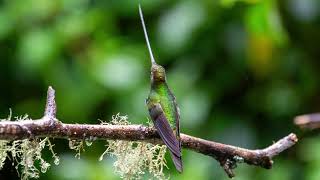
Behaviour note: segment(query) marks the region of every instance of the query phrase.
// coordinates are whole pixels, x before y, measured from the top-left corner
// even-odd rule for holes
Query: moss
[[[115,140],[107,140],[107,148],[104,153],[100,156],[99,160],[101,161],[106,153],[115,159],[115,161],[113,165],[117,174],[124,179],[141,179],[146,172],[149,173],[152,178],[159,179],[167,179],[163,172],[164,167],[167,167],[165,159],[166,147],[165,145],[155,145],[150,143],[142,142],[131,141]],[[118,114],[112,117],[111,124],[118,125],[128,125],[131,123],[127,121],[127,116],[121,116]]]
[[[25,180],[31,178],[39,178],[39,174],[47,172],[47,171],[51,165],[47,161],[42,158],[42,150],[47,146],[51,152],[54,159],[54,164],[59,165],[59,158],[53,150],[53,146],[50,141],[48,137],[47,137],[43,139],[36,138],[34,139],[16,140],[14,141],[0,140],[0,171],[3,166],[5,161],[8,156],[12,157],[12,163],[15,167],[20,175],[21,179]],[[14,118],[18,121],[29,120],[28,115],[23,116]],[[8,118],[3,120],[11,120],[11,110]],[[39,164],[40,170],[36,166],[36,164]]]

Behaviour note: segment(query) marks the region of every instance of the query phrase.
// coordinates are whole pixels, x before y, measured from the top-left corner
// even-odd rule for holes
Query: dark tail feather
[[[169,150],[170,151],[170,155],[171,155],[173,161],[176,168],[179,173],[182,173],[183,171],[182,159],[180,155],[180,157],[176,155]]]

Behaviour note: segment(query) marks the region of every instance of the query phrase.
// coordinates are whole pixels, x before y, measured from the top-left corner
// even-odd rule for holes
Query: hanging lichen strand
[[[52,148],[53,146],[50,141],[48,137],[41,138],[27,139],[10,141],[8,140],[0,140],[0,170],[2,169],[5,161],[8,156],[10,156],[10,158],[13,162],[17,171],[21,178],[21,179],[25,180],[31,178],[39,178],[39,174],[47,172],[47,171],[51,165],[47,161],[42,158],[42,150],[46,147],[48,147],[51,153],[54,160],[54,165],[58,165],[60,161],[59,158],[53,150]],[[30,120],[26,115],[21,117],[15,117],[16,121],[21,121]],[[5,121],[10,121],[12,116],[8,116],[10,117]],[[37,161],[40,167],[36,167]]]
[[[99,159],[101,161],[106,153],[108,154],[116,160],[114,163],[115,172],[120,175],[121,178],[128,179],[141,179],[146,172],[150,174],[153,178],[160,179],[167,179],[163,171],[166,166],[165,154],[166,152],[166,146],[164,145],[154,144],[146,142],[140,141],[112,140],[107,140],[107,148],[104,152]],[[101,123],[107,125],[130,125],[127,116],[121,116],[118,114],[114,116],[113,115],[111,123]]]

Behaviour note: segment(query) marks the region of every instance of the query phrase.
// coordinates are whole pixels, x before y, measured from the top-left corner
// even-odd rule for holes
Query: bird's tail
[[[173,153],[169,150],[170,152],[170,154],[172,158],[174,164],[178,172],[181,173],[183,172],[182,157],[180,156],[178,156]]]

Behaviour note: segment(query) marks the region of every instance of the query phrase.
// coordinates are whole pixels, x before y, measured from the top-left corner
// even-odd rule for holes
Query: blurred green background
[[[159,0],[141,1],[151,43],[157,61],[167,69],[167,78],[180,106],[182,132],[207,139],[248,148],[262,148],[268,145],[291,132],[297,132],[300,138],[298,145],[276,157],[273,169],[267,170],[242,164],[235,170],[237,180],[256,179],[277,179],[286,180],[297,179],[316,180],[320,179],[320,141],[318,133],[300,132],[292,123],[293,117],[300,114],[320,111],[320,52],[319,48],[320,36],[320,1],[314,0],[225,0],[179,1]],[[15,117],[26,113],[32,118],[40,118],[43,113],[47,88],[50,84],[55,89],[58,108],[58,118],[65,123],[99,123],[98,119],[110,120],[112,115],[118,113],[127,114],[131,123],[146,123],[148,115],[144,101],[149,92],[150,70],[149,57],[138,13],[138,1],[126,0],[97,1],[93,0],[0,0],[0,118],[6,118],[11,107]],[[71,151],[66,140],[54,140],[54,149],[59,155],[61,159],[59,167],[54,165],[48,152],[47,159],[53,165],[46,174],[41,174],[40,179],[58,179],[65,180],[82,179],[87,180],[120,179],[113,171],[112,158],[108,157],[102,162],[97,161],[104,148],[104,142],[95,142],[81,154],[80,160],[74,158],[75,152]],[[185,149],[183,155],[185,170],[183,174],[178,175],[168,157],[169,169],[166,174],[173,179],[228,179],[224,172],[217,162],[211,158]],[[15,179],[19,177],[9,161],[0,174],[1,179]]]

